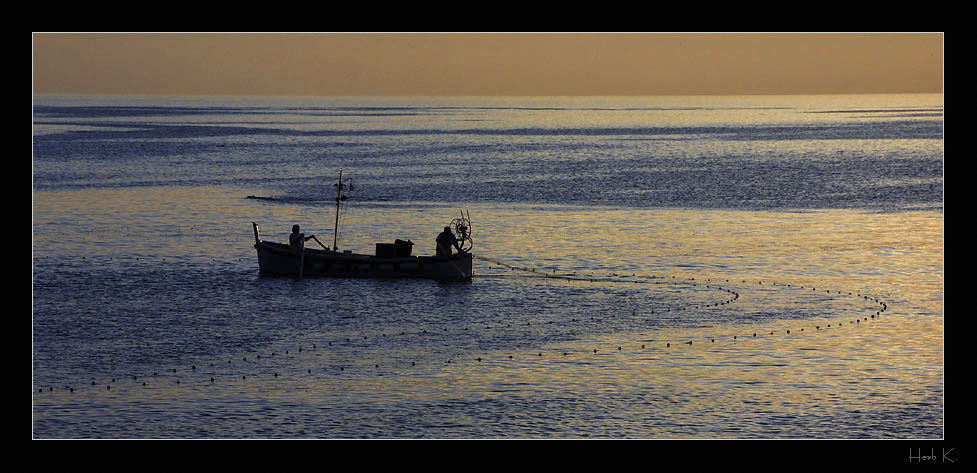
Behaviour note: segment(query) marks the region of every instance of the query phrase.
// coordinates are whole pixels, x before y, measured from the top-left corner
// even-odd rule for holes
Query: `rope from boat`
[[[454,269],[458,272],[462,280],[468,279],[468,275],[456,265],[454,261],[449,259],[448,261]]]
[[[555,269],[551,273],[541,272],[534,268],[515,266],[500,260],[480,255],[473,255],[473,257],[493,263],[511,270],[528,273],[535,276],[554,279],[561,279],[573,281],[589,281],[596,282],[600,277],[602,281],[606,281],[608,276],[597,276],[593,274],[589,277],[582,275],[578,275],[575,273],[557,273]],[[612,273],[610,277],[615,278],[619,278],[624,276]],[[609,279],[613,282],[631,282],[618,279]],[[640,276],[644,277],[656,278],[656,276]],[[635,274],[632,274],[633,277],[639,277]],[[658,278],[664,278],[659,275]]]

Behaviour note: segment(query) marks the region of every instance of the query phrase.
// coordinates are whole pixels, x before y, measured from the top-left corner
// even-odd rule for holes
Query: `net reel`
[[[461,253],[470,251],[473,245],[471,224],[469,216],[465,212],[461,212],[461,216],[452,220],[449,225],[450,230],[455,236],[458,241]]]

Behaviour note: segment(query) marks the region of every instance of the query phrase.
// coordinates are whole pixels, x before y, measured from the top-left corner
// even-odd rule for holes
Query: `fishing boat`
[[[333,246],[329,248],[313,236],[308,237],[320,245],[321,249],[305,247],[305,236],[295,238],[296,245],[261,240],[259,224],[252,222],[260,274],[276,276],[309,277],[415,278],[423,278],[441,281],[471,281],[473,273],[473,257],[470,251],[472,242],[470,218],[466,212],[461,212],[461,217],[453,219],[448,227],[457,241],[457,253],[431,256],[416,256],[411,254],[414,243],[409,240],[397,240],[393,243],[376,243],[376,253],[372,255],[356,254],[349,250],[339,251],[338,245],[340,206],[349,200],[349,192],[353,187],[350,179],[344,180],[340,169],[339,180],[336,184],[336,215]]]

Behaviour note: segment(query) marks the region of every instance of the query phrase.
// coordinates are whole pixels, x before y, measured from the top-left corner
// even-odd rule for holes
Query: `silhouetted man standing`
[[[306,237],[304,233],[300,233],[300,229],[299,225],[293,225],[292,232],[289,237],[289,244],[292,249],[297,250],[300,248],[304,247],[304,242],[316,237],[312,235]]]

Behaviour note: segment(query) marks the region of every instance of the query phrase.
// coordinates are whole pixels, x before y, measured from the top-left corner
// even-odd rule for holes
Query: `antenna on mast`
[[[348,185],[344,184],[342,176],[342,168],[339,169],[339,181],[333,185],[337,188],[336,203],[336,213],[334,229],[334,236],[333,251],[337,251],[339,218],[340,212],[340,207],[341,203],[347,201],[349,196],[349,191],[354,189],[350,178],[347,178]],[[344,194],[344,190],[347,192]]]

